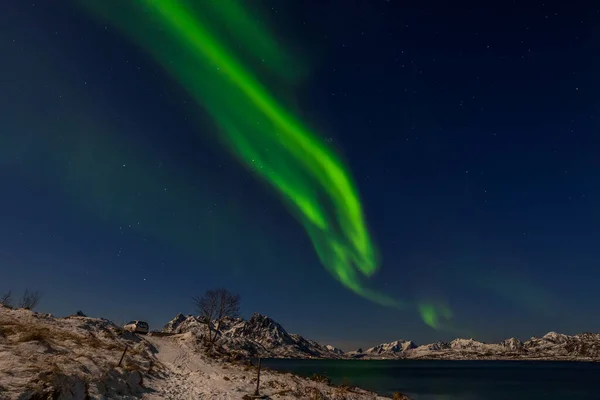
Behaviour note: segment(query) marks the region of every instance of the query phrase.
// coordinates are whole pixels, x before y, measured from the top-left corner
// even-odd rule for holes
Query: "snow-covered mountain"
[[[256,313],[248,320],[237,318],[227,318],[221,324],[218,342],[225,348],[231,351],[240,353],[245,356],[254,356],[280,358],[391,359],[524,359],[589,360],[600,361],[600,334],[587,333],[576,335],[568,335],[550,332],[540,338],[534,337],[524,342],[512,337],[497,343],[486,343],[471,339],[458,338],[448,342],[441,342],[419,345],[409,340],[398,340],[388,343],[383,343],[365,350],[361,349],[345,353],[340,349],[308,340],[299,335],[288,333],[280,324],[268,317]],[[165,333],[182,333],[191,332],[198,336],[204,336],[206,332],[206,324],[197,317],[179,314],[162,329]]]
[[[329,345],[325,345],[325,348],[329,351],[339,355],[343,355],[344,354],[343,350],[340,349],[336,347]]]
[[[576,335],[567,335],[551,332],[540,338],[534,337],[524,342],[514,338],[510,338],[497,343],[486,343],[470,339],[458,338],[450,342],[438,342],[419,346],[415,346],[413,342],[401,341],[396,341],[379,345],[365,351],[348,353],[352,358],[373,359],[409,358],[414,359],[523,359],[600,361],[600,334],[593,334],[587,333]]]
[[[372,357],[384,356],[388,357],[393,356],[406,351],[418,347],[411,341],[397,340],[392,342],[380,344],[363,351],[359,352],[357,350],[357,354],[361,354],[365,357],[374,356]]]
[[[255,356],[279,358],[341,358],[343,354],[342,350],[329,346],[323,346],[314,341],[308,340],[299,335],[288,333],[279,323],[268,317],[255,313],[250,319],[246,320],[239,318],[228,318],[222,321],[217,339],[220,345],[229,350],[237,352],[247,356]],[[163,327],[163,333],[182,333],[191,332],[200,337],[207,335],[207,327],[205,322],[194,316],[184,316],[181,313]]]

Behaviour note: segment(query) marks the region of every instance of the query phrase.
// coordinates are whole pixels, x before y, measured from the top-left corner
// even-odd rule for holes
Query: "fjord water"
[[[262,361],[264,366],[278,370],[291,372],[304,376],[311,376],[315,373],[327,375],[335,385],[345,380],[351,384],[386,395],[391,395],[397,391],[408,395],[415,400],[596,400],[600,399],[600,363],[592,363],[537,361],[458,361],[436,360],[304,360],[271,359]]]

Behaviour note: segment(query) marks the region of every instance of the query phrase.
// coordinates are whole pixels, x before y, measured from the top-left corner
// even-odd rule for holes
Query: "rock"
[[[127,385],[135,391],[143,387],[143,376],[140,371],[136,370],[130,372],[126,378]]]

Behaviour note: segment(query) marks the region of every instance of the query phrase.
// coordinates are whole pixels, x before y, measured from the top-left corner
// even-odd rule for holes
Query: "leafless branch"
[[[12,307],[12,291],[10,290],[1,297],[0,298],[0,305],[8,307]]]
[[[202,297],[195,296],[192,299],[199,315],[203,319],[207,325],[208,337],[208,341],[211,342],[212,340],[212,336],[211,321],[213,320],[217,307],[217,297],[215,291],[211,290],[207,290]]]
[[[19,306],[21,308],[32,310],[38,305],[41,298],[41,297],[40,293],[36,291],[34,292],[30,292],[26,289],[20,301]]]
[[[241,297],[237,294],[233,294],[223,288],[214,290],[207,290],[205,294],[201,297],[193,297],[194,303],[200,315],[205,321],[207,325],[209,342],[215,342],[222,322],[225,317],[235,317],[239,315],[239,310],[241,301]],[[212,327],[211,325],[213,320],[216,320],[216,326],[214,338],[212,335]]]

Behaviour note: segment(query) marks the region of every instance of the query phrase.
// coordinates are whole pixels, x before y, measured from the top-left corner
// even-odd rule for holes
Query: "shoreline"
[[[520,374],[531,372],[535,374],[545,371],[559,371],[552,374],[558,377],[557,373],[562,374],[566,371],[576,371],[580,369],[587,375],[591,373],[597,374],[598,364],[587,362],[561,362],[561,360],[535,360],[531,359],[523,360],[429,360],[420,359],[415,361],[434,361],[421,367],[415,366],[416,362],[400,367],[401,361],[414,361],[409,359],[373,359],[374,364],[367,365],[360,367],[357,360],[341,359],[332,359],[266,358],[261,360],[267,368],[297,375],[307,378],[314,373],[329,377],[334,385],[339,385],[345,378],[343,376],[346,371],[353,371],[349,376],[354,378],[351,384],[382,396],[392,397],[392,393],[399,391],[409,398],[418,397],[424,394],[423,389],[423,381],[419,381],[421,376],[427,376],[426,381],[435,384],[435,379],[441,371],[451,371],[450,375],[460,382],[464,381],[469,384],[469,371],[478,370],[486,371],[482,376],[493,376],[504,369],[513,379]],[[459,391],[451,388],[445,388],[451,390],[435,393],[440,396],[446,395],[453,399],[461,398]],[[397,384],[386,383],[386,378],[379,380],[377,371],[383,371],[385,377],[392,376],[398,379]],[[453,365],[455,361],[464,362],[468,365],[456,366],[449,365],[440,366],[444,361]],[[482,361],[486,364],[478,368],[476,363]],[[520,367],[516,365],[521,361],[531,361],[535,363],[520,363]],[[349,366],[349,361],[356,361],[354,367]],[[386,361],[399,361],[399,363],[383,363]],[[504,366],[495,366],[494,362],[502,363]],[[426,369],[433,372],[414,372]],[[511,390],[510,387],[502,387],[503,390]],[[375,363],[382,362],[381,366]]]
[[[309,358],[291,357],[263,357],[262,360],[287,360],[291,361],[295,360],[310,361],[308,360],[321,361],[455,361],[497,361],[501,362],[522,361],[546,362],[583,363],[599,363],[600,359],[579,359],[567,358],[563,359],[557,358],[533,358],[529,357],[525,358],[431,358],[417,357],[413,358],[409,357],[389,358],[366,358],[362,357],[358,358],[319,358],[313,357]]]

